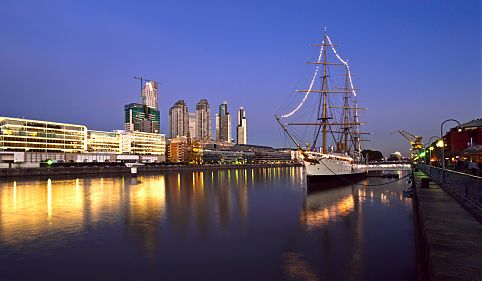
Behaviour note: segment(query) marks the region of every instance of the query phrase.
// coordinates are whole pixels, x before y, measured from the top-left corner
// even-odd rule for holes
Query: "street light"
[[[429,148],[429,165],[432,166],[431,161],[431,154],[433,149],[434,149],[432,145],[430,144],[432,144],[432,140],[433,138],[438,139],[440,139],[436,136],[432,136],[432,138],[431,136],[428,142]]]
[[[444,121],[443,121],[440,128],[440,139],[443,140],[443,126],[446,122],[451,121],[456,122],[458,125],[458,130],[460,133],[461,129],[461,125],[459,121],[454,119],[448,119]],[[442,181],[444,180],[445,170],[445,153],[444,155],[445,147],[445,141],[444,144],[442,148]]]

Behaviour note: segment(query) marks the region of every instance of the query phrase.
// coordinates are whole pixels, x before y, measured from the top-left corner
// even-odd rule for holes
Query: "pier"
[[[419,247],[419,274],[422,280],[480,280],[482,275],[482,226],[476,206],[457,195],[451,191],[445,190],[450,188],[447,183],[441,183],[437,177],[429,177],[430,171],[427,166],[418,166],[427,172],[414,172],[415,189],[414,204],[415,222],[417,226],[416,236]],[[428,188],[422,188],[422,182],[429,180]],[[476,179],[480,185],[481,179]],[[476,180],[472,178],[468,180]]]

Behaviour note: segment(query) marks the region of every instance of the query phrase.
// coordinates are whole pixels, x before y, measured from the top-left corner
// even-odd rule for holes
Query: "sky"
[[[200,98],[208,98],[213,118],[219,104],[227,100],[235,124],[237,110],[243,105],[248,119],[248,143],[284,147],[274,115],[283,113],[280,108],[290,111],[286,101],[291,100],[293,109],[303,97],[293,90],[307,88],[307,62],[317,54],[310,44],[321,42],[324,26],[332,40],[341,44],[337,47],[341,57],[348,58],[360,103],[368,109],[361,118],[369,123],[362,130],[373,133],[364,148],[382,151],[385,155],[396,150],[408,154],[409,144],[398,135],[390,134],[395,130],[402,129],[424,137],[426,142],[431,136],[440,135],[440,124],[449,117],[463,122],[482,117],[481,82],[481,0],[451,0],[307,1],[303,0],[183,1],[53,1],[1,0],[0,5],[0,116],[19,117],[87,125],[91,130],[123,129],[123,108],[125,104],[141,101],[139,83],[133,76],[141,76],[161,82],[159,90],[159,106],[161,113],[161,132],[167,134],[168,109],[178,100],[184,99],[192,112]],[[448,122],[444,130],[456,125]]]

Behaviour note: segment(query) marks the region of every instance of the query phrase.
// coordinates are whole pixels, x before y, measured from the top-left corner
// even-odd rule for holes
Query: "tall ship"
[[[363,176],[367,172],[361,152],[361,142],[366,140],[361,139],[360,135],[367,134],[360,131],[360,126],[366,122],[359,122],[359,112],[367,108],[358,107],[357,92],[353,86],[352,77],[348,61],[343,59],[337,52],[335,47],[325,30],[321,44],[312,44],[320,49],[317,61],[307,62],[315,68],[308,89],[302,90],[297,90],[298,94],[302,94],[304,99],[290,112],[280,116],[275,115],[276,120],[289,138],[296,146],[304,165],[308,182],[331,179],[338,177],[346,178]],[[294,133],[304,127],[302,134]],[[333,59],[328,62],[328,52]],[[299,135],[307,135],[304,140]],[[305,145],[301,144],[306,141]]]

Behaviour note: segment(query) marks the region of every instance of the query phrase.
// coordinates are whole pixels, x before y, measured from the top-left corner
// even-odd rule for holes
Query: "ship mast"
[[[341,60],[341,63],[329,62],[327,60],[328,47],[332,47],[336,45],[331,43],[325,30],[323,37],[323,42],[320,44],[311,44],[314,46],[321,46],[321,60],[314,62],[307,62],[308,64],[323,65],[323,73],[321,77],[321,90],[315,90],[310,89],[306,90],[297,90],[297,92],[306,93],[313,92],[320,93],[317,106],[317,118],[316,122],[292,122],[285,124],[289,126],[295,125],[302,126],[312,125],[316,127],[313,143],[311,147],[315,149],[318,138],[321,132],[322,144],[322,153],[327,155],[327,132],[336,133],[340,133],[341,137],[335,141],[337,146],[337,151],[349,153],[350,149],[348,144],[353,142],[354,150],[355,153],[360,151],[360,134],[362,134],[359,129],[360,122],[358,116],[358,109],[365,109],[357,107],[357,100],[352,88],[349,69],[347,63]],[[345,66],[346,73],[345,88],[328,90],[328,65],[333,66]],[[343,108],[343,116],[341,122],[327,122],[334,117],[328,116],[328,108]],[[343,94],[344,101],[342,106],[328,106],[328,94],[334,94],[339,93]],[[355,106],[350,106],[349,100],[353,91]],[[332,126],[340,126],[340,130],[333,130]],[[350,113],[350,109],[354,109],[353,117]],[[286,129],[281,123],[281,125],[286,132]],[[350,120],[352,116],[354,120]],[[298,146],[300,144],[295,142]]]
[[[322,127],[322,153],[325,154],[327,153],[327,149],[326,145],[327,139],[327,122],[328,118],[327,113],[327,44],[326,31],[325,29],[323,42],[325,42],[324,45],[325,45],[323,49],[323,60],[322,93],[322,100],[323,104],[322,113],[322,117],[321,119],[323,124]]]
[[[347,153],[349,152],[348,150],[348,146],[349,126],[349,104],[348,100],[349,100],[350,89],[348,67],[345,67],[346,71],[345,78],[345,91],[346,89],[344,100],[344,125],[343,129],[344,137],[344,144],[343,151]]]

